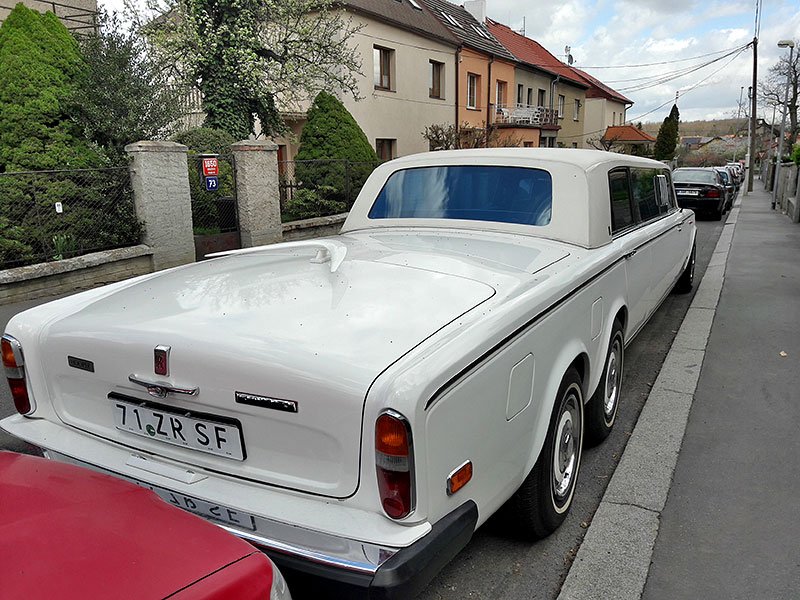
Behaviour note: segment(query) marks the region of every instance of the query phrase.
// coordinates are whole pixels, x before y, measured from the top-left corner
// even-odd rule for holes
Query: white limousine
[[[572,504],[584,444],[601,442],[612,429],[620,401],[625,348],[674,287],[690,289],[694,272],[695,216],[677,206],[669,169],[652,160],[604,152],[566,149],[489,149],[421,154],[384,163],[368,178],[339,236],[235,251],[224,256],[102,287],[36,307],[12,318],[2,341],[2,358],[19,414],[0,421],[1,428],[43,449],[48,458],[89,466],[146,485],[170,502],[204,516],[265,550],[282,568],[329,579],[330,589],[343,584],[355,595],[407,598],[413,596],[468,542],[476,528],[503,505],[532,540],[547,535],[559,526]]]

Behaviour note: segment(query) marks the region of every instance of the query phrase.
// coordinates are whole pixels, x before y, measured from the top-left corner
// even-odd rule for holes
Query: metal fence
[[[134,245],[141,241],[142,227],[136,216],[128,167],[118,168],[36,171],[0,173],[0,269],[74,257],[97,251]]]
[[[190,192],[191,197],[193,230],[196,235],[212,235],[239,231],[233,156],[227,155],[189,155],[188,160]],[[214,185],[210,186],[203,172],[203,158],[216,158],[217,166]]]
[[[281,213],[284,222],[348,212],[367,178],[380,162],[362,162],[334,159],[317,160],[280,161],[278,165],[279,170]]]

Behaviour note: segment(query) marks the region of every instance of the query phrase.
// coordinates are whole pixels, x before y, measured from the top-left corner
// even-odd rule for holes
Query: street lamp
[[[793,40],[780,40],[777,44],[779,48],[785,48],[789,46],[790,50],[787,74],[787,78],[782,117],[777,153],[776,167],[771,206],[774,210],[776,206],[776,201],[777,189],[779,185],[780,179],[781,160],[783,152],[785,124],[786,120],[786,115],[788,111],[788,100],[789,88],[791,84],[791,68],[793,57],[793,50],[795,45]]]

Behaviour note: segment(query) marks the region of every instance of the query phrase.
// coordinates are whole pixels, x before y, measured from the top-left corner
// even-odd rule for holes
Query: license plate
[[[161,498],[167,502],[185,510],[203,517],[209,520],[223,523],[234,527],[245,528],[253,531],[257,529],[255,519],[252,515],[230,508],[193,497],[138,481],[136,483],[153,491]]]
[[[682,190],[678,189],[676,191],[678,195],[698,196],[700,191],[696,190]]]
[[[236,460],[244,460],[244,456],[241,431],[238,426],[209,419],[153,408],[145,404],[138,404],[117,399],[113,399],[112,405],[115,425],[118,429],[167,443]]]

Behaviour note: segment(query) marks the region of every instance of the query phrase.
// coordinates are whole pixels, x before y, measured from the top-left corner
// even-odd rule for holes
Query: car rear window
[[[716,183],[716,179],[714,173],[710,171],[698,170],[683,171],[677,170],[673,172],[673,181],[677,183]]]
[[[397,171],[391,175],[376,199],[368,214],[370,219],[400,218],[472,220],[541,226],[550,224],[552,207],[552,177],[546,170],[522,167],[469,165],[465,166],[443,166],[414,168]]]

